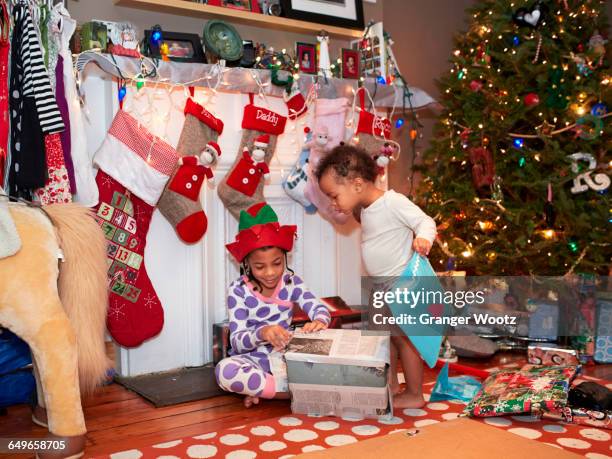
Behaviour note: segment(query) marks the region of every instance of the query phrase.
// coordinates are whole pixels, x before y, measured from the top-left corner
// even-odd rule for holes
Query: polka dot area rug
[[[353,443],[366,439],[455,419],[461,414],[465,405],[454,401],[428,402],[422,409],[397,409],[391,419],[355,419],[331,417],[318,417],[303,415],[290,415],[258,422],[217,432],[212,432],[155,445],[114,453],[99,458],[124,459],[153,458],[163,459],[186,458],[221,458],[232,459],[275,458],[284,459],[300,454]],[[594,459],[612,458],[612,431],[582,425],[564,424],[544,419],[540,420],[528,415],[502,417],[480,418],[481,422],[504,429],[513,434],[538,441]],[[425,387],[431,390],[431,383]]]

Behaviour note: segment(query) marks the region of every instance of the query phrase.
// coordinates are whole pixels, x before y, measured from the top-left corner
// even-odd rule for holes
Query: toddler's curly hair
[[[328,155],[321,159],[315,173],[317,180],[320,180],[327,170],[331,169],[335,172],[336,176],[346,179],[351,179],[359,177],[368,182],[375,182],[377,175],[377,169],[376,162],[365,150],[351,145],[341,144],[333,149]]]

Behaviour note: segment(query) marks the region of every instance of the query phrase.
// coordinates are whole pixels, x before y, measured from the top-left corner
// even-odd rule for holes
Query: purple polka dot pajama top
[[[266,396],[264,389],[274,382],[268,357],[273,351],[273,346],[261,337],[262,328],[269,325],[277,325],[289,330],[293,315],[293,304],[296,303],[307,314],[311,321],[317,320],[329,325],[330,315],[325,305],[310,292],[298,275],[284,274],[274,293],[268,299],[257,292],[245,276],[241,277],[230,284],[228,291],[227,303],[229,315],[230,329],[231,356],[219,362],[215,369],[218,384],[224,390],[252,396]]]

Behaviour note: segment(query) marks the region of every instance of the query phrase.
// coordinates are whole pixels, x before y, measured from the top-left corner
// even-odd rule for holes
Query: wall
[[[384,0],[384,21],[385,29],[391,36],[394,42],[393,48],[400,70],[410,85],[423,89],[433,97],[438,99],[439,93],[435,81],[447,68],[453,45],[452,38],[454,34],[466,28],[466,18],[465,9],[474,3],[474,0],[412,0],[408,2],[404,0]],[[390,187],[402,193],[409,193],[410,189],[409,175],[412,156],[408,142],[409,128],[407,122],[398,133],[403,152],[398,161],[392,164],[389,176]],[[418,112],[420,122],[425,126],[422,128],[423,138],[417,141],[417,151],[421,153],[427,148],[437,116],[433,110],[425,109]]]
[[[201,36],[206,19],[202,18],[193,18],[169,14],[165,14],[138,9],[116,6],[113,0],[67,0],[68,8],[72,16],[80,23],[86,22],[92,19],[102,19],[112,21],[129,21],[135,25],[141,33],[156,24],[160,24],[164,30],[188,33],[195,33]],[[243,39],[248,39],[266,44],[278,50],[284,48],[293,49],[296,42],[303,42],[316,43],[316,37],[309,35],[276,31],[262,28],[246,26],[241,24],[234,24]],[[366,23],[370,20],[379,21],[383,20],[382,0],[378,0],[375,4],[364,2],[364,15]],[[336,40],[332,39],[330,45],[332,57],[339,56],[339,49],[348,45],[348,41]]]

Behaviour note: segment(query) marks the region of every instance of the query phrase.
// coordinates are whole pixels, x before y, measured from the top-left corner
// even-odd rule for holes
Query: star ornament
[[[549,123],[545,120],[541,125],[535,127],[536,133],[537,131],[538,136],[543,137],[551,137],[555,127],[555,125]]]

